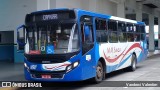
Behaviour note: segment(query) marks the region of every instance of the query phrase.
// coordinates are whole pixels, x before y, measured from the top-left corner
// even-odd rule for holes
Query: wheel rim
[[[101,80],[103,76],[103,69],[101,65],[98,65],[96,71],[97,75],[97,79]]]
[[[134,56],[133,62],[133,66],[132,64],[133,69],[136,69],[136,60]]]

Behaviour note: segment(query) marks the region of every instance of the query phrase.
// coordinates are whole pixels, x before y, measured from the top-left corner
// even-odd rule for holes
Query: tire
[[[132,57],[131,66],[129,67],[129,71],[135,71],[136,70],[137,58],[135,54],[133,54]]]
[[[99,83],[102,82],[103,79],[105,74],[104,75],[105,71],[104,73],[104,68],[101,62],[99,60],[98,63],[96,67],[96,76],[91,80],[95,83]]]

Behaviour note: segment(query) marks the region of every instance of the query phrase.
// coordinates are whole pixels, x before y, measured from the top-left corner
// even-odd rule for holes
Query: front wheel
[[[94,83],[99,83],[103,80],[104,74],[104,70],[102,69],[104,69],[102,64],[99,60],[98,63],[96,67],[96,76],[92,79]]]

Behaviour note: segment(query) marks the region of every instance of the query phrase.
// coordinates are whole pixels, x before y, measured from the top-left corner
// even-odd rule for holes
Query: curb
[[[147,58],[152,58],[153,57],[160,56],[160,53],[156,53],[158,54],[147,55]]]

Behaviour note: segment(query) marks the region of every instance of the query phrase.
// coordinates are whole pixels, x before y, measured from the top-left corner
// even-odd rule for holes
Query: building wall
[[[13,1],[7,0],[1,0],[0,7],[0,21],[0,31],[5,31],[14,30],[15,32],[15,36],[14,41],[16,44],[16,28],[20,25],[24,23],[25,15],[33,11],[46,9],[51,8],[78,8],[92,11],[104,14],[107,14],[116,16],[117,14],[117,4],[111,0],[44,0],[11,0]],[[129,10],[125,12],[128,14],[133,14],[136,10],[136,4],[135,0],[126,0],[125,4],[128,9]]]
[[[1,37],[0,36],[1,41],[0,39],[0,44],[14,44],[14,32],[12,31],[1,31],[0,33]]]
[[[136,9],[136,0],[126,0],[125,3],[126,6],[133,9]]]
[[[1,38],[0,43],[0,62],[3,61],[9,62],[13,62],[14,58],[14,43],[13,45],[14,41],[14,32],[12,31],[0,31],[0,36],[1,34],[0,40]]]
[[[50,4],[49,6],[50,0],[35,0],[36,2],[38,12],[40,10],[45,10],[50,8]],[[53,1],[54,0],[52,0],[52,1]]]
[[[25,15],[33,11],[39,10],[43,10],[43,8],[45,5],[46,8],[44,9],[47,9],[48,6],[46,4],[47,4],[48,0],[46,2],[46,3],[41,3],[42,0],[12,0],[14,1],[6,0],[1,0],[0,7],[0,26],[0,31],[6,31],[13,30],[15,31],[18,26],[24,23]],[[97,12],[102,13],[113,15],[116,15],[117,10],[116,9],[116,3],[110,2],[112,1],[104,0],[50,0],[50,8],[78,8],[93,11]],[[42,4],[42,9],[41,6],[37,3],[45,4],[43,5]],[[96,3],[96,7],[95,5]],[[16,32],[15,35],[16,36]],[[16,37],[14,38],[16,39]]]
[[[117,8],[117,4],[108,0],[1,0],[0,7],[0,31],[14,31],[14,43],[15,45],[17,40],[16,29],[19,25],[24,24],[25,16],[28,13],[38,10],[42,10],[50,8],[50,9],[55,8],[78,8],[82,9],[96,12],[104,14],[115,15],[116,17]],[[10,51],[12,56],[9,57],[13,58],[14,57],[14,62],[23,62],[23,50],[22,52],[20,51],[17,52],[17,45],[8,46],[12,48],[12,51]],[[6,49],[5,51],[7,51]],[[14,52],[14,56],[13,55]]]
[[[21,53],[17,52],[17,45],[15,45],[17,40],[16,29],[18,26],[24,24],[25,16],[26,14],[37,10],[37,4],[36,0],[1,0],[0,7],[0,31],[14,31],[14,44],[10,44],[0,45],[0,55],[2,55],[0,59],[2,62],[2,60],[9,61],[14,60],[14,62],[23,62],[23,57],[23,53]],[[10,37],[9,33],[4,35],[6,36],[4,37]],[[1,41],[4,41],[5,40],[6,42],[5,38],[4,40]],[[20,58],[21,56],[22,58]]]
[[[125,5],[125,18],[129,19],[136,20],[136,13],[137,9],[136,11],[137,7],[136,2],[135,0],[126,0]]]
[[[78,8],[82,9],[96,12],[104,14],[108,14],[116,16],[117,8],[116,9],[117,5],[117,4],[108,0],[56,0],[56,8]]]
[[[36,10],[37,8],[36,0],[1,0],[0,7],[0,31],[7,31],[14,30],[15,32],[14,31],[15,36],[14,41],[16,44],[16,29],[19,25],[24,24],[25,15],[28,13],[29,13]]]
[[[56,0],[56,8],[78,8],[88,10],[88,6],[87,5],[89,4],[89,0]],[[62,2],[63,2],[63,3],[62,4]]]
[[[117,14],[117,4],[108,0],[98,0],[97,4],[98,2],[97,8],[97,12],[104,13],[104,14],[108,14],[116,16]]]

